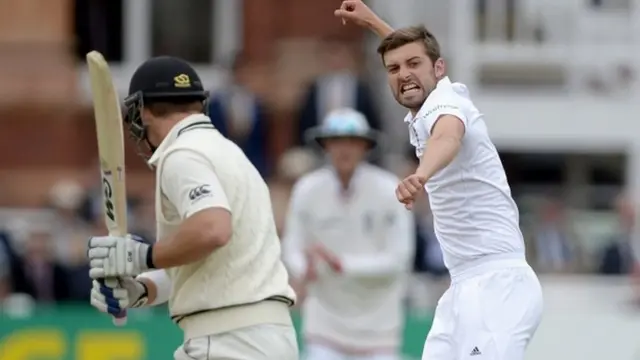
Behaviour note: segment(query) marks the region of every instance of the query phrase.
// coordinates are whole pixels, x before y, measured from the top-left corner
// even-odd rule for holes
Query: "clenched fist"
[[[376,20],[377,16],[369,7],[360,0],[343,0],[340,8],[334,11],[334,15],[341,18],[343,22],[350,21],[360,26],[366,27],[372,24]]]
[[[412,210],[414,201],[417,197],[424,192],[424,186],[427,181],[426,177],[415,174],[412,174],[401,181],[398,185],[396,189],[396,196],[399,202],[403,203],[408,210]]]

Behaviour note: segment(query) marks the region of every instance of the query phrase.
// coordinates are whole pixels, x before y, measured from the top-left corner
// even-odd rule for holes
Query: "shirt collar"
[[[333,178],[341,195],[346,197],[350,197],[353,193],[354,189],[354,184],[358,182],[358,180],[361,176],[367,163],[360,163],[355,168],[350,180],[347,189],[343,188],[338,176],[336,169],[330,165],[328,166],[330,170],[333,175]]]
[[[452,84],[448,76],[445,76],[437,82],[436,87],[429,95],[430,96],[433,92],[434,91],[439,88],[447,88],[452,86]],[[415,119],[421,116],[425,107],[428,97],[427,98],[423,104],[418,112],[417,112],[415,118],[410,112],[405,116],[404,121],[405,123],[409,123]]]
[[[166,137],[162,141],[156,149],[151,157],[148,161],[148,165],[155,167],[157,164],[160,158],[169,146],[173,144],[182,131],[184,129],[195,124],[203,122],[211,123],[209,118],[203,114],[194,114],[186,117],[174,125]]]

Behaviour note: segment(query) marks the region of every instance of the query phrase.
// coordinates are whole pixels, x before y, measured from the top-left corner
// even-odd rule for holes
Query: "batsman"
[[[145,62],[133,74],[125,104],[124,125],[137,144],[138,150],[155,172],[157,240],[152,246],[142,242],[135,236],[95,236],[89,240],[90,276],[95,279],[91,297],[91,304],[103,312],[116,315],[129,308],[152,306],[168,302],[171,318],[184,332],[184,342],[174,353],[175,360],[291,360],[298,359],[298,349],[289,309],[295,300],[281,256],[280,242],[276,231],[268,188],[260,175],[238,146],[223,136],[212,125],[204,110],[208,95],[197,73],[186,61],[172,57],[156,57]],[[116,277],[118,286],[108,287],[96,280]]]

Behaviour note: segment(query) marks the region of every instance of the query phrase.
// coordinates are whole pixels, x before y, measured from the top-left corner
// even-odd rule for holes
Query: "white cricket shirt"
[[[292,277],[297,278],[303,277],[308,264],[303,251],[314,242],[319,242],[340,258],[344,269],[344,274],[336,274],[325,265],[318,268],[320,278],[308,286],[308,293],[302,307],[304,319],[304,335],[310,340],[327,341],[342,348],[364,350],[394,350],[400,345],[404,315],[402,302],[405,294],[405,282],[412,264],[415,242],[415,227],[412,213],[406,210],[395,198],[395,188],[399,180],[395,175],[371,165],[361,164],[355,173],[346,196],[333,169],[327,167],[315,171],[301,178],[295,185],[290,202],[283,240],[283,255]]]
[[[169,309],[173,319],[179,321],[182,317],[203,311],[254,303],[267,299],[278,299],[290,303],[296,298],[288,283],[288,274],[281,260],[280,242],[275,227],[268,188],[260,175],[239,147],[223,136],[212,126],[209,118],[201,114],[188,116],[176,125],[154,153],[149,163],[156,168],[156,206],[157,234],[159,241],[170,234],[175,233],[184,220],[200,210],[217,207],[230,211],[232,215],[233,234],[228,244],[214,251],[202,260],[195,263],[165,270],[173,282],[169,300]]]
[[[444,115],[454,115],[464,123],[465,131],[460,151],[451,163],[432,177],[425,186],[433,215],[434,229],[442,248],[445,265],[451,270],[484,256],[496,254],[509,254],[524,255],[524,245],[523,238],[519,225],[519,214],[517,206],[512,198],[507,178],[497,151],[489,136],[483,116],[470,99],[469,92],[465,85],[451,82],[447,76],[438,82],[437,86],[428,97],[415,117],[408,113],[404,121],[409,124],[410,142],[415,147],[417,157],[421,158],[428,143],[431,131],[438,118]]]

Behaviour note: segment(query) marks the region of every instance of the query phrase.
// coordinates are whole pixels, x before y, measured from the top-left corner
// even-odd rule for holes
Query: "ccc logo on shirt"
[[[189,193],[189,199],[193,201],[208,195],[212,193],[211,192],[209,188],[209,185],[202,185],[197,187],[190,190]]]

